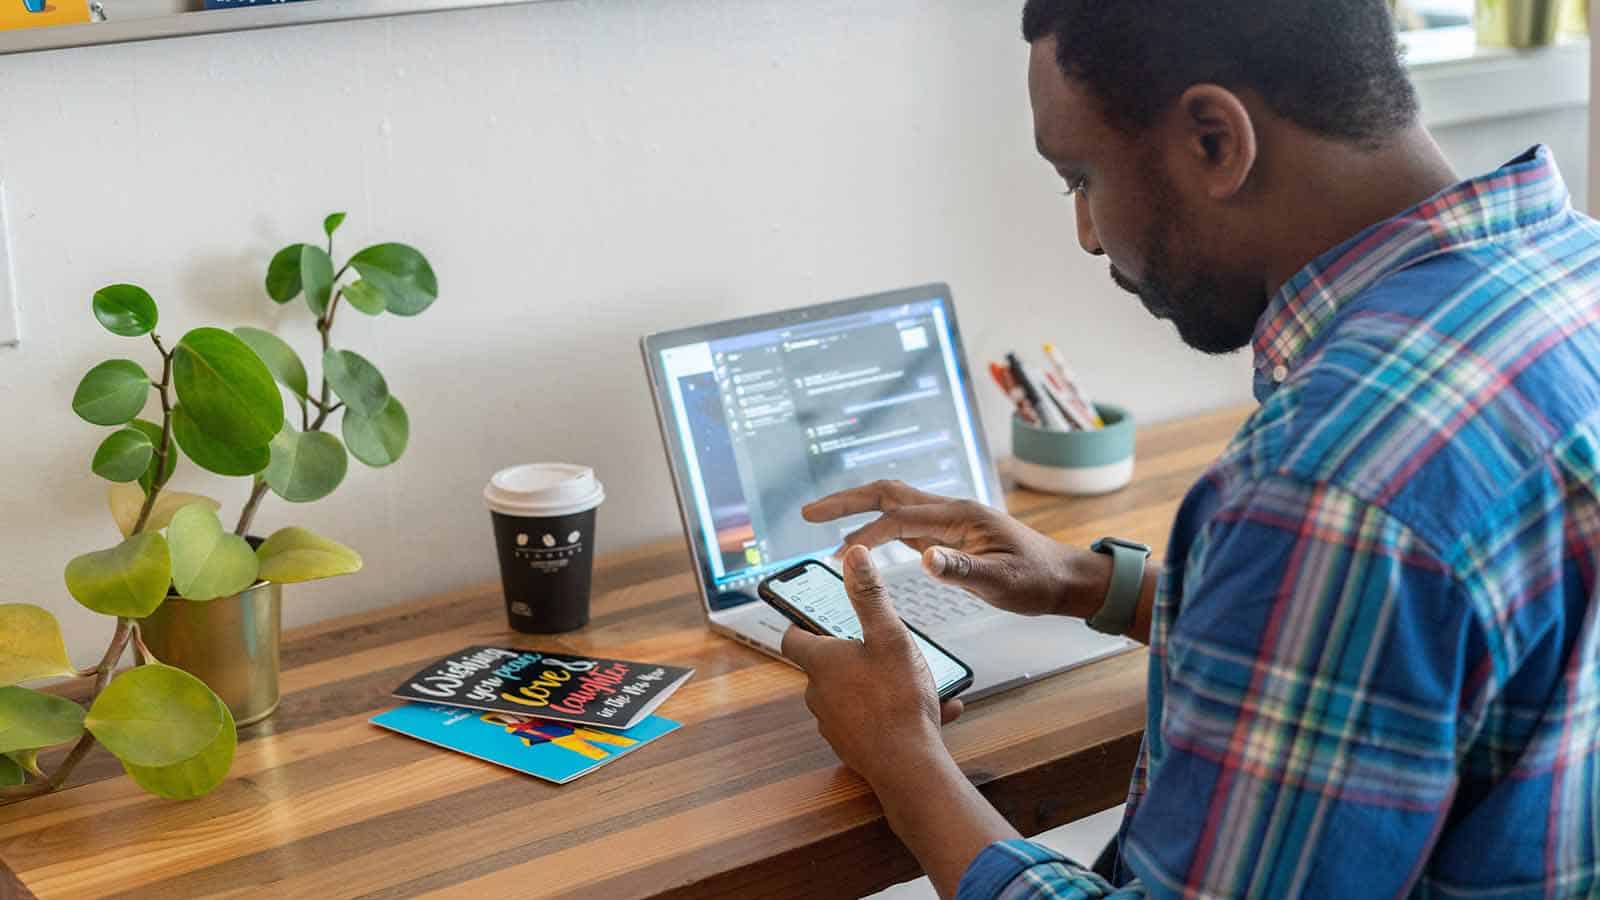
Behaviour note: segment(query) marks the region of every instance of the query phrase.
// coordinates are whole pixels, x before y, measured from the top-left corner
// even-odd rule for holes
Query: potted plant
[[[76,557],[65,568],[66,587],[78,603],[116,619],[110,643],[96,667],[78,671],[67,656],[58,623],[47,610],[27,604],[0,604],[0,803],[57,789],[97,740],[105,746],[143,788],[164,797],[189,798],[208,792],[225,777],[236,743],[236,723],[260,719],[276,707],[278,614],[281,585],[347,574],[362,566],[355,551],[304,529],[288,526],[259,541],[247,535],[267,492],[292,502],[309,502],[330,494],[345,477],[349,455],[372,467],[398,460],[408,442],[408,415],[375,366],[357,353],[332,346],[331,332],[341,301],[368,315],[422,313],[437,296],[436,278],[422,253],[392,242],[365,248],[335,271],[332,240],[345,215],[324,219],[327,247],[293,244],[275,255],[267,272],[266,293],[280,305],[304,295],[322,341],[321,385],[314,393],[300,357],[281,339],[260,329],[195,328],[169,348],[155,331],[160,311],[148,292],[131,284],[112,285],[94,294],[91,309],[104,328],[121,337],[148,337],[160,358],[159,380],[131,359],[110,360],[91,369],[74,394],[73,409],[92,424],[114,428],[95,452],[90,468],[111,482],[110,509],[124,538],[115,546]],[[216,500],[166,489],[180,456],[217,475],[251,477],[252,489],[231,533],[222,526]],[[25,682],[62,676],[93,679],[88,709],[65,697],[21,687]],[[71,742],[73,747],[48,775],[38,766],[39,751]],[[153,390],[160,402],[160,422],[138,418]],[[299,413],[299,428],[285,411],[282,390],[288,390]],[[136,665],[119,673],[116,668],[131,645]],[[337,415],[343,440],[324,430]]]

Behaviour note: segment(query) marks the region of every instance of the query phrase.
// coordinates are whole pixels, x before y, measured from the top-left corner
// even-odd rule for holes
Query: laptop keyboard
[[[938,582],[919,574],[913,576],[890,580],[887,586],[892,600],[902,618],[921,629],[932,630],[987,616],[993,609],[968,592]]]

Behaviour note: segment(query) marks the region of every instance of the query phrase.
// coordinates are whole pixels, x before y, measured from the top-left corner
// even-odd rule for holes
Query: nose
[[[1105,252],[1100,243],[1086,197],[1081,192],[1075,196],[1075,210],[1079,241],[1084,251],[1095,256],[1103,256]]]

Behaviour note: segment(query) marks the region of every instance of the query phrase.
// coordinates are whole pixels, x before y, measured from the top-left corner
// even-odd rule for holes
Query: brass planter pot
[[[141,621],[141,633],[148,648],[160,661],[179,667],[201,679],[228,705],[239,727],[263,720],[275,710],[279,702],[279,662],[282,586],[274,583],[261,582],[236,596],[197,603],[172,595],[151,615]]]
[[[1525,49],[1546,46],[1554,43],[1562,18],[1565,0],[1476,0],[1473,22],[1478,44],[1485,46]]]

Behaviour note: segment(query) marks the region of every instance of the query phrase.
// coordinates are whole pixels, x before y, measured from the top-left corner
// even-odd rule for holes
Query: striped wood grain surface
[[[604,897],[828,898],[857,896],[918,874],[915,862],[886,828],[876,801],[821,740],[801,700],[801,674],[705,629],[681,539],[603,557],[597,569],[593,623],[578,633],[548,639],[509,632],[497,583],[297,629],[285,637],[282,706],[268,722],[244,729],[229,780],[202,800],[176,804],[143,795],[98,746],[64,791],[0,809],[0,897],[184,897],[206,895],[296,897]],[[685,728],[574,783],[556,786],[376,728],[367,718],[392,705],[387,693],[422,664],[466,645],[500,643],[694,666],[698,674],[659,710]],[[973,704],[945,736],[965,772],[1024,834],[1033,834],[1121,802],[1142,731],[1146,656],[1139,650]],[[1010,496],[1012,510],[1031,525],[1080,547],[1106,533],[1147,541],[1161,551],[1178,501],[1248,412],[1232,409],[1141,430],[1135,483],[1108,497],[1072,500],[1019,491]]]

